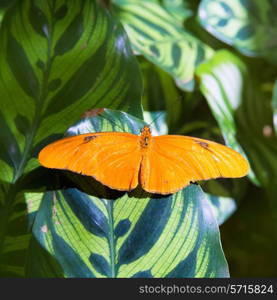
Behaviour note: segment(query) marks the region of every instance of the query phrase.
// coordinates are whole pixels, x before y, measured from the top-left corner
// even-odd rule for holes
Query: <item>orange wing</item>
[[[144,156],[142,162],[140,181],[142,186],[146,191],[154,193],[167,194],[176,192],[186,186],[192,181],[196,181],[222,177],[240,177],[245,176],[248,172],[249,168],[247,160],[237,152],[223,145],[210,141],[192,137],[168,135],[153,137],[151,148]]]
[[[39,155],[39,160],[42,165],[48,168],[64,169],[93,177],[105,185],[118,190],[133,190],[138,184],[138,174],[142,157],[139,145],[139,136],[130,133],[108,132],[100,132],[98,133],[91,133],[65,138],[57,141],[43,148]]]

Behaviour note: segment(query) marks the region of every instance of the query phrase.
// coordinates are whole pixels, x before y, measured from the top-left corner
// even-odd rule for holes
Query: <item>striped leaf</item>
[[[224,42],[232,45],[245,55],[254,56],[262,56],[276,63],[277,61],[276,49],[277,45],[277,21],[276,17],[277,7],[277,2],[269,0],[234,0],[230,1],[226,0],[202,0],[200,4],[198,13],[201,24],[213,35]]]
[[[141,82],[136,62],[132,59],[126,39],[119,24],[113,22],[97,5],[95,1],[84,0],[76,2],[58,1],[50,1],[46,2],[26,0],[19,3],[7,13],[3,22],[0,35],[1,47],[0,51],[1,69],[0,89],[1,127],[5,129],[6,138],[4,142],[7,149],[11,144],[13,148],[12,157],[4,159],[2,163],[7,169],[5,174],[0,173],[0,178],[7,181],[15,181],[21,174],[26,164],[29,171],[33,166],[33,161],[27,164],[31,148],[37,146],[50,135],[59,134],[65,131],[67,127],[79,118],[81,113],[87,109],[95,107],[109,107],[120,108],[128,110],[130,106],[129,99],[133,99],[133,107],[137,107],[137,114],[140,115],[139,109],[140,105]]]
[[[18,192],[16,196],[10,193],[15,193],[8,185],[6,190],[3,183],[0,187],[0,200],[1,198],[0,214],[0,277],[24,277],[25,273],[24,267],[25,263],[26,249],[28,249],[29,243],[31,237],[30,230],[30,225],[29,221],[26,217],[26,209],[25,196],[23,192]],[[12,203],[8,203],[8,200],[13,200]],[[11,198],[12,195],[14,199]]]
[[[160,197],[146,193],[139,188],[129,193],[117,192],[104,187],[88,177],[77,175],[71,176],[80,189],[73,188],[63,189],[46,192],[41,203],[33,228],[34,235],[38,241],[59,263],[64,272],[65,277],[212,277],[228,277],[228,268],[221,247],[218,226],[209,202],[199,186],[192,185],[181,191],[172,195]],[[101,115],[84,119],[68,131],[69,135],[105,130],[129,131],[137,134],[144,123],[124,113],[109,110],[105,110]],[[89,190],[88,195],[80,190]]]
[[[183,89],[192,91],[194,83],[193,78],[195,67],[200,63],[213,55],[213,50],[193,36],[184,30],[180,23],[176,21],[175,17],[173,16],[157,3],[151,1],[141,0],[137,1],[121,0],[114,0],[114,9],[119,19],[123,24],[127,32],[133,47],[134,51],[144,56],[149,60],[170,74],[176,81],[177,85]]]
[[[255,175],[252,174],[251,178],[254,182],[259,183],[270,190],[276,187],[277,169],[276,161],[277,145],[277,140],[273,133],[273,115],[270,103],[270,99],[264,97],[261,91],[250,82],[246,67],[236,56],[225,50],[219,51],[211,60],[201,65],[197,71],[200,81],[200,87],[208,102],[213,114],[218,122],[226,142],[231,147],[247,155]],[[243,146],[244,152],[241,146]]]
[[[27,179],[35,184],[39,178],[30,176],[38,166],[36,157],[39,149],[52,140],[62,135],[73,122],[77,121],[85,110],[95,107],[103,106],[122,109],[139,116],[142,115],[140,102],[141,94],[141,78],[137,63],[131,52],[126,36],[121,25],[114,21],[95,1],[89,0],[74,1],[56,0],[43,1],[37,0],[18,1],[6,11],[0,29],[0,129],[0,212],[1,216],[0,227],[0,264],[2,272],[11,276],[24,275],[24,251],[28,244],[26,236],[28,231],[27,209],[23,199],[31,200],[23,190]],[[14,247],[10,245],[14,240]]]

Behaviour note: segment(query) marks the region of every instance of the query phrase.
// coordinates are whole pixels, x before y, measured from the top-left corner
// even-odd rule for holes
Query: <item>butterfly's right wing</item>
[[[162,136],[153,137],[151,148],[143,158],[141,173],[141,181],[143,188],[147,191],[154,193],[167,194],[175,192],[181,189],[192,182],[196,181],[222,177],[240,177],[245,176],[248,172],[249,168],[247,160],[237,152],[228,147],[211,141],[185,136],[164,135]]]
[[[39,153],[39,161],[44,167],[58,169],[63,169],[93,177],[97,180],[111,188],[128,191],[134,189],[138,184],[138,176],[141,159],[141,154],[139,149],[138,136],[130,133],[108,132],[98,132],[85,134],[64,138],[48,145]]]

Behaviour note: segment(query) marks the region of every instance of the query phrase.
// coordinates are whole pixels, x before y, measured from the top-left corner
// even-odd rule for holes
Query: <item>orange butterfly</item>
[[[247,175],[249,168],[247,160],[237,152],[223,145],[210,141],[193,137],[173,135],[152,136],[149,126],[144,126],[140,135],[122,132],[102,132],[90,133],[64,138],[48,145],[39,152],[39,160],[43,167],[68,170],[93,177],[110,188],[125,191],[133,190],[139,183],[144,190],[151,193],[168,194],[176,192],[189,185],[191,181],[205,180],[213,178],[226,177],[241,177]]]

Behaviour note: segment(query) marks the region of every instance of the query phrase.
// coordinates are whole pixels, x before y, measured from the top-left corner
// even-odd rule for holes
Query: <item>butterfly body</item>
[[[149,126],[144,126],[140,135],[122,132],[100,132],[78,135],[59,140],[45,147],[39,154],[39,161],[44,167],[69,170],[92,177],[111,188],[126,191],[132,190],[140,184],[144,190],[152,193],[167,194],[174,193],[195,181],[221,177],[241,177],[246,175],[249,169],[247,161],[237,152],[227,147],[214,142],[192,137],[173,135],[152,136]]]

